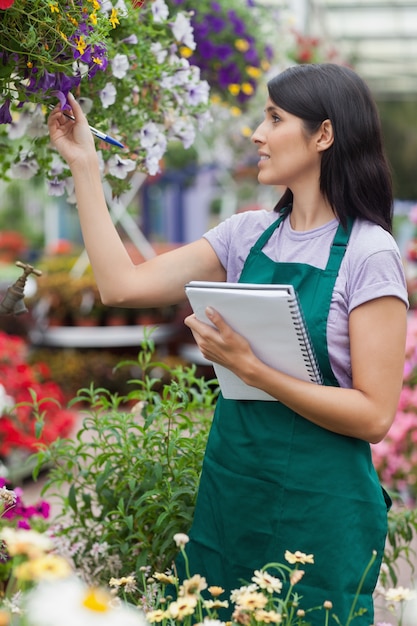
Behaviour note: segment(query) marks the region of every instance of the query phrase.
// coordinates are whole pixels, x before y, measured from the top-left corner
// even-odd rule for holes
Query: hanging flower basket
[[[29,179],[38,174],[45,175],[49,195],[66,195],[73,200],[73,185],[68,167],[51,148],[46,122],[50,107],[60,103],[66,109],[68,92],[72,92],[79,101],[92,126],[116,139],[124,145],[124,150],[102,142],[98,144],[101,160],[103,177],[117,196],[130,187],[131,174],[137,169],[152,175],[157,174],[169,141],[180,140],[187,149],[194,142],[198,125],[202,126],[207,119],[209,104],[209,84],[200,78],[200,69],[184,56],[183,47],[194,50],[195,44],[188,14],[178,10],[170,12],[163,0],[140,3],[130,0],[17,0],[6,7],[4,1],[0,13],[0,177],[7,179]]]

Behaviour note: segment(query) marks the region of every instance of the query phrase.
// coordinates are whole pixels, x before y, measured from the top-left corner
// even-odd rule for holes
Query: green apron
[[[343,626],[346,622],[360,579],[375,549],[377,559],[368,576],[357,605],[367,609],[365,615],[354,620],[355,626],[368,626],[373,623],[372,593],[376,583],[385,541],[387,522],[387,502],[372,463],[369,443],[337,434],[311,423],[278,401],[228,401],[220,395],[216,408],[205,456],[193,524],[187,549],[191,573],[205,576],[209,585],[219,585],[226,589],[228,598],[230,590],[250,582],[254,571],[271,562],[284,562],[285,550],[314,554],[314,565],[302,566],[306,573],[295,589],[302,597],[300,608],[306,609],[322,605],[323,601],[330,600]],[[333,289],[350,234],[339,226],[332,245],[327,267],[323,270],[306,264],[273,262],[261,250],[282,220],[281,216],[261,236],[249,253],[239,282],[260,283],[292,283],[297,291],[324,378],[324,385],[338,386],[329,361],[327,345],[327,321]],[[324,617],[320,609],[307,614],[312,624],[322,626]]]

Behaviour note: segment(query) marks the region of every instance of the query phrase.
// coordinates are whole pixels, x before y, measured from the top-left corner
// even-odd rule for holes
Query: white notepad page
[[[186,293],[197,319],[211,324],[205,314],[206,307],[210,306],[218,311],[229,325],[248,340],[255,354],[268,365],[299,379],[320,384],[322,379],[295,291],[292,285],[270,285],[201,281],[192,281],[185,286]],[[261,390],[246,384],[228,369],[218,364],[212,363],[224,398],[230,399],[275,401],[272,396]]]

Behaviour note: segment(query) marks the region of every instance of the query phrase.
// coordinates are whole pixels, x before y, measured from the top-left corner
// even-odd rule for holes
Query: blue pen
[[[93,127],[89,125],[90,131],[98,138],[108,143],[116,146],[121,148],[125,148],[125,146],[117,140],[113,138]],[[74,117],[62,110],[61,111],[64,116],[74,121],[76,121]],[[50,105],[51,110],[56,107]]]

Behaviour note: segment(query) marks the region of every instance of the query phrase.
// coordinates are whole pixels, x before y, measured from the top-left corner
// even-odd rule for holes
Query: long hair
[[[307,132],[312,133],[318,129],[324,120],[329,119],[333,126],[334,142],[322,155],[320,178],[320,190],[324,194],[342,225],[346,226],[347,218],[359,217],[380,225],[388,231],[392,231],[393,200],[391,174],[384,152],[379,118],[376,106],[368,86],[355,72],[344,66],[329,63],[300,65],[289,68],[269,81],[268,90],[271,100],[279,107],[303,120]],[[276,212],[291,204],[293,197],[292,191],[287,188],[275,208]]]

